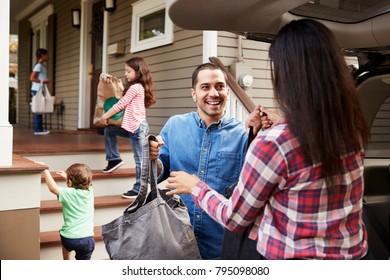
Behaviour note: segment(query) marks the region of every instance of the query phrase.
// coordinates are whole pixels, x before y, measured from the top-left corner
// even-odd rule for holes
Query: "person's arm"
[[[166,193],[167,195],[182,194],[191,194],[195,185],[201,180],[195,175],[192,175],[187,173],[183,171],[171,171],[170,176],[167,180],[168,183],[166,188],[173,189]]]
[[[256,219],[261,209],[280,183],[286,180],[285,177],[287,170],[284,158],[274,142],[270,141],[253,140],[258,142],[251,146],[249,152],[253,156],[247,157],[240,175],[239,181],[233,192],[232,197],[228,199],[210,187],[196,176],[182,171],[172,171],[167,181],[167,188],[172,189],[166,195],[183,194],[191,194],[196,205],[207,213],[212,218],[232,231],[240,231]],[[279,166],[274,170],[270,166],[274,167]],[[259,149],[260,145],[263,148]]]
[[[256,136],[260,129],[265,129],[269,128],[272,124],[271,120],[268,117],[266,113],[261,110],[262,107],[258,104],[253,111],[248,115],[245,121],[245,126],[248,130],[249,127],[253,127],[253,132]]]
[[[273,125],[278,123],[282,118],[282,117],[277,110],[268,109],[262,106],[260,106],[260,111],[267,116],[267,121],[268,121],[270,125],[267,127],[262,128],[265,129]]]
[[[50,171],[47,169],[43,171],[44,177],[49,190],[49,191],[57,196],[59,195],[59,188],[55,182],[52,176],[51,175]]]
[[[45,180],[45,181],[48,186],[49,191],[58,196],[59,192],[59,189],[53,178],[50,173],[49,169],[45,169],[42,173],[43,173]],[[45,165],[45,163],[39,161],[35,161],[35,163],[42,165]],[[66,175],[64,171],[63,173],[65,174],[65,178],[66,180]],[[57,174],[61,172],[62,171],[58,172],[57,173]],[[64,176],[60,174],[62,177]]]
[[[45,80],[40,80],[38,77],[39,74],[42,70],[43,65],[39,63],[38,63],[34,66],[33,70],[30,75],[30,80],[31,82],[40,83],[46,83],[46,84],[50,82],[50,80],[49,78],[43,79]]]
[[[103,123],[108,124],[108,119],[117,113],[124,109],[130,104],[137,94],[139,94],[139,91],[138,86],[142,87],[142,85],[135,85],[137,86],[132,86],[129,88],[124,96],[106,112],[102,115],[101,119]]]
[[[30,77],[30,81],[33,82],[39,83],[41,82],[38,78],[38,76],[39,72],[33,71],[32,73],[31,71]]]
[[[257,105],[253,111],[248,115],[245,121],[245,125],[248,130],[249,127],[253,127],[253,128],[254,135],[258,135],[257,134],[260,129],[264,130],[269,128],[273,125],[279,122],[282,117],[281,116],[278,112],[277,110],[266,109],[266,108],[260,105]]]
[[[101,116],[101,119],[106,125],[109,118],[117,113],[115,109],[112,106],[110,109]]]

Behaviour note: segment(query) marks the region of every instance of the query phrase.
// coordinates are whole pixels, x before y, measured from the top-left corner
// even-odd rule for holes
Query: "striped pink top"
[[[113,107],[116,112],[119,112],[125,109],[121,127],[126,130],[133,133],[139,128],[140,124],[146,117],[146,109],[144,103],[145,96],[145,92],[144,88],[141,84],[137,83],[138,84],[131,85],[125,94]]]

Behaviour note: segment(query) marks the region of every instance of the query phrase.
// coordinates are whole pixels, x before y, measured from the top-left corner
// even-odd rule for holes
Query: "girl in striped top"
[[[142,142],[149,132],[149,127],[146,118],[146,109],[155,103],[156,99],[154,93],[154,85],[147,62],[142,58],[138,57],[134,57],[125,62],[125,76],[128,82],[128,86],[126,87],[124,96],[106,112],[103,114],[102,119],[107,125],[107,120],[124,109],[124,113],[121,127],[110,125],[104,128],[106,154],[106,159],[108,163],[107,167],[102,172],[107,173],[112,172],[124,164],[120,156],[118,149],[116,136],[126,137],[129,138],[133,149],[134,158],[136,165],[136,181],[132,189],[122,195],[125,198],[133,198],[137,196],[140,186],[140,174],[142,158]]]

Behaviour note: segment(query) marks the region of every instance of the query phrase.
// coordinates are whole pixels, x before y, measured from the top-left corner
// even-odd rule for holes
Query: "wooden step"
[[[118,169],[110,173],[103,173],[102,170],[92,170],[93,176],[93,180],[98,179],[105,179],[121,177],[135,177],[136,173],[135,168],[118,168]],[[64,181],[64,179],[54,171],[50,172],[52,176],[55,181]],[[42,174],[41,178],[41,182],[45,182],[44,176]]]
[[[113,195],[111,196],[101,196],[95,197],[94,201],[95,209],[98,208],[103,208],[117,206],[125,206],[130,204],[134,199],[126,199],[119,195]],[[42,200],[40,206],[40,214],[42,214],[52,212],[61,212],[62,210],[62,205],[56,200]]]
[[[40,247],[42,248],[56,246],[61,245],[61,241],[59,231],[49,231],[47,232],[41,232],[40,235]],[[96,226],[94,229],[94,236],[95,242],[97,242],[102,241],[101,232],[101,226]]]

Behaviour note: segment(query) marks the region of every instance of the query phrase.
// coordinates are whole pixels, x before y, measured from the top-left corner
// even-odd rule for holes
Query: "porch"
[[[72,153],[81,152],[105,152],[104,141],[104,136],[98,134],[96,130],[92,129],[78,130],[70,130],[72,131],[65,130],[53,129],[47,128],[52,132],[47,135],[34,135],[33,129],[22,125],[13,125],[13,153],[21,155],[32,154],[40,154],[51,153],[60,154],[72,152]],[[127,139],[123,138],[118,138],[118,146],[121,151],[130,151],[131,148]]]
[[[102,170],[106,164],[105,157],[104,136],[98,134],[96,130],[81,130],[75,131],[53,130],[47,135],[34,135],[32,130],[25,126],[14,125],[13,130],[13,165],[9,167],[0,167],[0,179],[1,183],[0,192],[3,196],[0,217],[1,228],[0,233],[1,259],[34,259],[49,260],[62,259],[60,238],[58,232],[63,223],[61,204],[57,202],[55,196],[49,192],[41,174],[44,167],[33,162],[36,161],[44,162],[49,168],[54,178],[60,187],[66,187],[65,181],[54,173],[59,170],[64,170],[72,163],[81,162],[90,166],[93,172],[93,184],[95,196],[95,232],[96,248],[91,259],[107,259],[108,257],[101,239],[100,226],[121,215],[126,206],[132,201],[122,198],[121,194],[131,188],[135,175],[135,171],[131,147],[127,138],[118,138],[118,144],[122,158],[125,162],[124,166],[110,174],[103,174]]]

